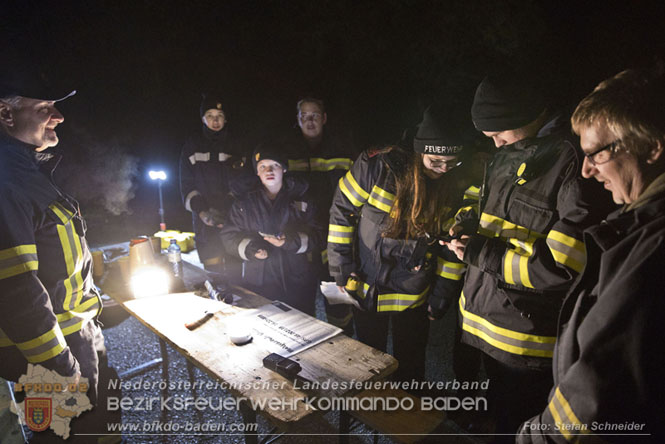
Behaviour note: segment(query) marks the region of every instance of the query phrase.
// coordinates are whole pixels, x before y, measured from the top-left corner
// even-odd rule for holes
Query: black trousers
[[[425,373],[426,349],[429,331],[429,321],[427,317],[427,303],[419,307],[389,314],[363,311],[354,309],[354,318],[357,336],[360,341],[370,346],[386,352],[389,332],[389,325],[392,336],[392,343],[393,355],[399,362],[399,366],[392,379],[399,381],[424,381]]]
[[[514,443],[516,433],[523,422],[540,413],[546,408],[549,393],[553,385],[553,376],[551,367],[544,369],[535,369],[508,365],[493,358],[483,352],[483,363],[489,379],[488,402],[489,409],[496,422],[496,436],[492,443]]]

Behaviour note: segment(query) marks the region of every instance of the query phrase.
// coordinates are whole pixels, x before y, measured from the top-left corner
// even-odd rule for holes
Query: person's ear
[[[327,121],[327,113],[324,112],[322,118],[322,124],[325,125]]]
[[[7,104],[1,101],[0,102],[0,124],[1,124],[7,127],[13,127],[15,123],[14,120],[14,114],[12,108]]]
[[[206,124],[207,125],[205,118],[205,116],[202,116],[201,119],[202,123]]]
[[[646,160],[648,164],[653,164],[657,162],[659,160],[663,153],[664,148],[663,143],[663,141],[658,141],[656,144],[649,152]]]

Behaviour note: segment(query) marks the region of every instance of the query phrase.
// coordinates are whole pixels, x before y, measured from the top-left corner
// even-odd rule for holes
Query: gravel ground
[[[218,433],[193,435],[194,431],[185,431],[185,426],[197,424],[223,424],[227,427],[242,423],[241,414],[235,410],[223,410],[215,411],[209,408],[199,411],[195,409],[162,411],[155,402],[152,410],[122,409],[122,423],[124,427],[137,427],[140,431],[123,433],[124,443],[244,443],[243,433]],[[129,317],[117,325],[104,329],[110,365],[121,373],[141,364],[160,357],[160,344],[156,336],[133,317]],[[443,319],[432,323],[428,351],[427,379],[433,381],[445,381],[453,379],[451,356],[454,321],[452,309]],[[122,380],[133,385],[147,384],[151,388],[123,387],[121,396],[134,398],[145,397],[204,397],[214,399],[231,397],[225,390],[196,390],[181,388],[160,390],[159,386],[164,380],[163,367],[159,365],[139,375]],[[336,434],[339,417],[338,412],[332,411],[298,427],[280,438],[279,442],[290,443],[337,443],[339,438]],[[167,345],[168,363],[168,381],[183,384],[191,379],[204,386],[207,382],[215,383],[210,377],[197,368],[188,365],[186,358]],[[350,443],[373,443],[372,431],[362,424],[352,424]],[[470,443],[479,442],[466,435],[436,437],[434,442],[457,443]],[[164,425],[170,424],[179,430],[160,430],[144,433],[144,427],[160,423]],[[259,414],[258,419],[259,434],[269,433],[272,428],[271,424]],[[323,300],[317,300],[317,317],[323,318]],[[393,441],[386,437],[378,436],[378,443],[388,443]],[[188,260],[194,259],[190,253]]]

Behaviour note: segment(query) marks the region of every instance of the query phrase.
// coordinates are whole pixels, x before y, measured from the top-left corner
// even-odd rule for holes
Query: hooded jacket
[[[549,404],[543,413],[525,422],[517,443],[551,443],[584,442],[665,443],[662,421],[665,411],[662,401],[665,396],[665,356],[663,352],[661,327],[665,306],[665,275],[662,268],[665,263],[665,174],[646,189],[653,193],[636,208],[613,213],[602,223],[587,230],[585,236],[588,254],[587,265],[581,278],[565,299],[559,320],[559,333],[553,362],[554,386],[550,394]]]
[[[283,186],[274,201],[269,200],[262,184],[258,181],[254,189],[234,202],[229,213],[228,220],[223,229],[221,235],[224,246],[228,253],[242,260],[239,284],[255,291],[271,299],[278,299],[292,304],[300,298],[309,298],[313,300],[315,295],[312,283],[316,283],[315,269],[311,259],[311,253],[320,251],[322,247],[323,228],[316,222],[314,215],[316,210],[312,201],[306,194],[308,187],[306,182],[286,176],[283,180]],[[275,247],[264,240],[262,234],[286,236],[286,243],[281,247]],[[268,253],[268,259],[261,260],[254,257],[254,253],[260,249],[265,249]],[[311,290],[311,294],[303,294]]]
[[[490,165],[486,181],[486,191],[481,202],[480,218],[471,210],[460,217],[478,221],[477,235],[472,237],[465,250],[464,262],[469,265],[459,305],[462,341],[480,349],[499,361],[515,366],[545,368],[550,367],[556,338],[556,322],[563,298],[586,263],[586,254],[582,234],[584,228],[599,222],[604,214],[609,213],[609,201],[596,183],[581,178],[582,154],[569,137],[570,131],[562,119],[555,117],[545,124],[536,136],[501,148]]]
[[[339,286],[345,286],[352,272],[357,275],[359,283],[356,293],[364,308],[371,311],[386,312],[399,312],[423,305],[429,298],[431,306],[445,312],[444,304],[449,300],[448,294],[458,295],[466,267],[445,248],[440,248],[436,238],[394,239],[382,236],[390,221],[389,216],[395,197],[396,188],[395,176],[405,174],[409,153],[397,148],[387,150],[363,152],[346,175],[340,179],[330,211],[330,222],[328,234],[328,252],[330,273]],[[453,197],[451,207],[441,209],[440,219],[451,225],[456,211],[461,206],[469,178],[465,176],[465,170],[459,167],[445,174],[445,178],[450,185],[448,191]]]
[[[98,295],[93,291],[92,260],[85,237],[85,223],[80,214],[78,203],[56,186],[52,179],[53,171],[60,159],[59,154],[35,153],[34,148],[3,134],[0,138],[0,253],[0,359],[15,359],[18,349],[26,363],[39,364],[64,376],[71,376],[80,369],[67,343],[67,336],[79,331],[100,313],[102,305]],[[11,380],[16,380],[17,375],[5,375],[0,365],[0,374]]]

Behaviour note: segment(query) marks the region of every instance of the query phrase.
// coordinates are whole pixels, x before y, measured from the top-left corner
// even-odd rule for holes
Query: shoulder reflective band
[[[350,244],[353,242],[355,227],[330,224],[328,231],[328,236],[327,241],[330,243],[346,244]]]
[[[79,303],[82,296],[83,283],[82,272],[84,261],[84,257],[80,240],[71,222],[72,213],[56,202],[48,207],[63,221],[63,225],[57,225],[56,227],[61,244],[68,277],[64,279],[65,295],[63,310],[68,311],[74,309]],[[71,217],[67,218],[65,212]]]
[[[291,171],[310,171],[325,172],[337,169],[349,170],[353,164],[353,160],[349,158],[333,158],[329,159],[321,158],[310,158],[308,159],[290,159],[288,162],[288,169]]]
[[[22,245],[5,249],[0,251],[0,279],[5,279],[26,272],[38,270],[38,258],[35,244],[31,244],[29,245]]]
[[[418,294],[395,293],[383,294],[378,294],[377,307],[377,312],[398,311],[403,311],[409,308],[415,308],[423,304],[427,300],[426,295],[428,294],[430,287],[428,286],[424,291]]]
[[[385,212],[389,212],[392,207],[395,197],[395,195],[375,185],[372,189],[368,199],[368,203]]]
[[[437,261],[437,275],[447,279],[456,280],[461,280],[463,277],[466,270],[466,264],[462,263],[447,261],[439,257]]]
[[[188,159],[193,166],[196,162],[206,162],[210,160],[210,152],[204,153],[200,152],[196,152],[191,155],[190,155]]]
[[[368,199],[369,195],[357,182],[349,170],[339,181],[339,187],[342,192],[347,198],[354,206],[359,207],[363,205]]]
[[[551,358],[553,354],[556,337],[546,336],[539,336],[513,331],[497,326],[477,315],[465,310],[465,297],[463,292],[458,302],[463,321],[463,330],[483,340],[492,346],[506,352],[521,355]]]
[[[557,385],[554,395],[548,405],[548,409],[558,427],[555,427],[568,442],[579,441],[579,434],[589,435],[590,433],[587,424],[583,424],[573,411]]]
[[[582,271],[586,263],[586,250],[584,242],[578,240],[561,232],[552,230],[548,233],[546,242],[551,251],[555,261],[572,269],[579,273]]]

